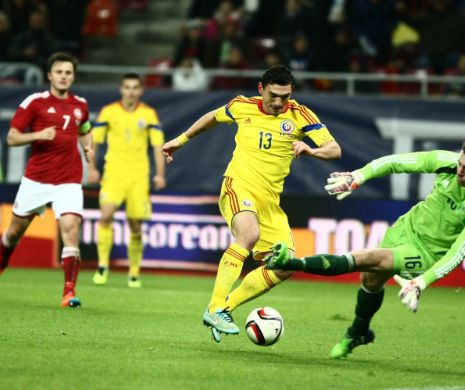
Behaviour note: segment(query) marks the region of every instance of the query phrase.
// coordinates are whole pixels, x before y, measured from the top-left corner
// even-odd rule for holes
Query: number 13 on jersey
[[[262,131],[259,134],[259,149],[270,149],[272,142],[272,133],[266,132],[266,133]]]

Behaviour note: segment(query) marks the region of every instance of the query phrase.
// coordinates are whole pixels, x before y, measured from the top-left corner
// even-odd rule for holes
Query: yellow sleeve
[[[224,106],[217,109],[215,113],[215,118],[217,122],[226,123],[230,124],[236,121],[235,116],[235,108],[238,106],[233,104],[243,99],[243,97],[239,96],[235,97],[237,98],[232,99],[229,103]]]
[[[109,115],[108,114],[108,108],[107,110],[105,106],[100,112],[96,120],[92,129],[92,134],[93,142],[97,144],[101,144],[105,142],[106,132],[107,132],[109,123],[108,120]]]
[[[159,146],[163,145],[165,141],[164,134],[161,128],[157,113],[155,109],[150,109],[148,116],[148,128],[149,132],[150,142],[152,146]]]
[[[335,140],[327,128],[325,124],[321,123],[321,122],[317,115],[310,110],[306,106],[301,106],[301,116],[303,121],[302,130],[318,147],[325,143],[325,142]]]

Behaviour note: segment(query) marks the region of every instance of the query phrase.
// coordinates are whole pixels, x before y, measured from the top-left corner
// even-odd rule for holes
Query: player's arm
[[[105,142],[106,134],[108,129],[109,123],[107,118],[108,116],[108,109],[104,107],[100,112],[92,128],[91,133],[92,134],[91,141],[91,146],[93,151],[93,155],[88,162],[89,162],[87,180],[88,184],[98,184],[100,180],[100,173],[97,167],[96,161],[98,161],[99,155],[99,146]]]
[[[165,160],[162,149],[162,146],[165,142],[164,133],[161,128],[160,122],[156,110],[154,109],[150,111],[148,122],[148,126],[150,143],[153,148],[153,155],[154,159],[155,173],[152,179],[153,184],[156,191],[166,188],[165,165]]]
[[[337,195],[337,200],[342,200],[362,184],[368,180],[393,174],[406,173],[435,173],[442,168],[452,167],[457,164],[458,154],[451,152],[439,150],[425,152],[416,152],[410,153],[389,155],[372,161],[363,167],[352,172],[338,172],[332,173],[325,188],[330,195]]]
[[[89,121],[87,120],[79,127],[79,136],[78,140],[84,152],[85,158],[88,163],[94,160],[94,154],[92,144],[92,140],[91,131],[92,127]]]
[[[341,148],[335,140],[330,140],[325,142],[317,148],[312,148],[304,142],[300,141],[293,142],[292,147],[293,147],[294,157],[298,158],[303,155],[309,156],[323,160],[332,160],[341,158]]]
[[[300,157],[302,155],[306,155],[323,160],[332,160],[341,158],[341,149],[325,124],[323,124],[315,113],[306,107],[302,105],[299,110],[300,114],[301,128],[305,135],[313,141],[316,146],[313,148],[301,141],[292,142],[293,151],[296,158]]]
[[[154,146],[153,151],[155,162],[155,168],[156,172],[153,178],[153,182],[156,190],[158,191],[166,188],[166,182],[165,169],[166,165],[165,160],[162,149],[162,146]]]
[[[359,170],[365,180],[394,174],[405,173],[435,173],[438,169],[455,165],[458,159],[458,154],[446,151],[436,150],[427,152],[416,152],[410,153],[389,155],[372,161]]]
[[[213,127],[218,123],[215,117],[216,110],[213,110],[204,115],[200,118],[188,129],[177,137],[169,141],[162,146],[162,153],[168,163],[172,162],[173,158],[172,156],[175,151],[180,148],[185,144],[191,139],[205,131]]]
[[[56,133],[55,126],[51,126],[43,129],[44,130],[33,132],[22,132],[15,127],[11,127],[7,135],[7,142],[8,146],[20,146],[32,143],[38,141],[52,141],[55,137]]]
[[[100,181],[100,173],[98,169],[97,170],[96,161],[98,160],[99,154],[99,144],[93,142],[92,138],[91,141],[92,155],[88,161],[88,165],[87,182],[89,184],[98,184]]]

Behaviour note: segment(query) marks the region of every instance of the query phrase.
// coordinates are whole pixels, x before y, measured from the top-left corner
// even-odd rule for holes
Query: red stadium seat
[[[147,10],[149,6],[149,1],[147,0],[119,0],[119,5],[120,9],[125,10],[133,10],[140,11]]]
[[[166,77],[162,75],[146,75],[144,81],[144,87],[154,88],[166,86]],[[149,67],[151,67],[162,70],[167,70],[172,68],[172,63],[171,59],[165,58],[156,58],[149,61]]]
[[[83,34],[90,36],[107,36],[111,37],[116,35],[118,28],[117,8],[112,0],[92,0],[87,7],[87,12],[83,30]]]

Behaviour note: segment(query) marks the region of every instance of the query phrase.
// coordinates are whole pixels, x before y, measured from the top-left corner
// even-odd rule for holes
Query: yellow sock
[[[129,276],[139,277],[140,272],[140,267],[143,254],[143,246],[141,233],[131,233],[130,240],[128,247],[129,271]]]
[[[229,296],[226,303],[228,310],[232,311],[240,305],[253,299],[265,293],[275,286],[282,282],[272,270],[267,270],[262,266],[252,271],[246,275],[242,282]]]
[[[219,308],[224,308],[225,304],[225,300],[233,285],[239,277],[245,260],[249,254],[249,251],[236,243],[233,243],[224,253],[220,261],[211,300],[209,304],[209,310],[214,311]]]
[[[113,230],[112,225],[108,226],[99,225],[97,229],[98,236],[97,241],[98,263],[98,267],[104,267],[109,268],[110,254],[113,242]]]

